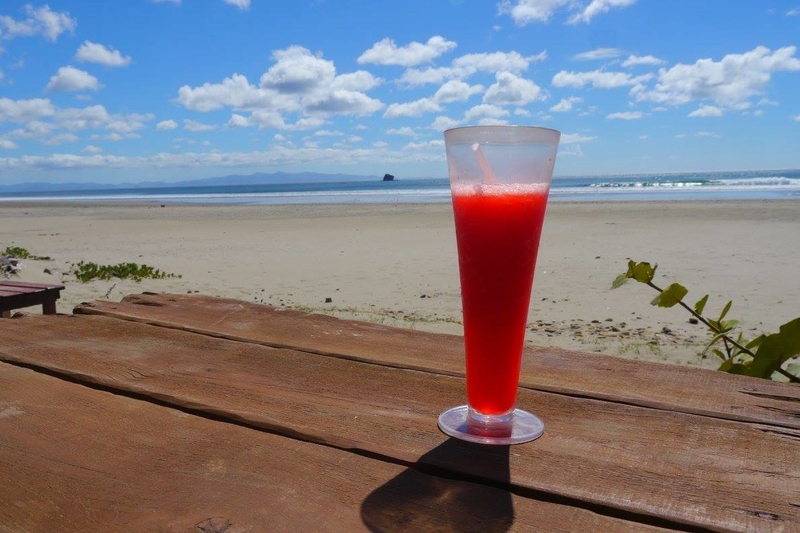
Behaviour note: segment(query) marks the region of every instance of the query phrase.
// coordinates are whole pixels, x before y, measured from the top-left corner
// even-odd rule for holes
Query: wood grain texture
[[[29,316],[7,322],[1,333],[0,360],[51,372],[191,410],[295,438],[393,462],[422,464],[442,474],[485,483],[509,483],[516,495],[545,495],[562,503],[612,516],[622,513],[630,520],[659,520],[717,530],[744,531],[791,531],[800,528],[800,431],[762,424],[744,423],[521,388],[518,405],[539,414],[547,424],[544,437],[532,444],[510,448],[508,481],[486,465],[493,451],[481,446],[457,447],[458,453],[432,454],[448,440],[435,427],[436,416],[445,408],[463,402],[464,379],[427,371],[398,369],[376,364],[217,338],[98,316]],[[663,381],[676,379],[665,366]]]
[[[492,532],[545,530],[552,531],[665,531],[657,528],[566,506],[515,495],[494,487],[428,475],[415,469],[201,417],[145,402],[96,390],[0,362],[0,531],[26,532],[81,531],[343,531],[477,531]],[[491,467],[502,468],[503,462],[500,454]]]
[[[458,336],[422,332],[276,308],[234,300],[193,295],[144,294],[127,296],[121,303],[98,301],[77,306],[75,313],[103,315],[276,347],[283,347],[406,368],[426,370],[454,376],[464,376],[463,339]],[[521,386],[536,390],[581,396],[726,419],[763,423],[800,430],[800,388],[778,383],[694,368],[627,360],[622,358],[548,348],[526,349],[520,382]]]

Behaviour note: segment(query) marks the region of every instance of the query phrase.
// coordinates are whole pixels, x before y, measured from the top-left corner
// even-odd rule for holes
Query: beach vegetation
[[[5,256],[12,257],[18,259],[40,260],[47,261],[51,260],[51,257],[47,256],[41,256],[30,253],[27,249],[17,246],[7,246],[4,251],[0,251],[0,256]]]
[[[131,279],[139,283],[142,279],[182,278],[180,274],[167,273],[146,264],[126,263],[121,263],[114,265],[101,265],[91,262],[81,261],[72,265],[71,274],[84,283],[96,279],[105,280],[109,280],[113,278],[122,279]]]
[[[627,271],[619,275],[612,283],[612,289],[616,289],[632,279],[655,290],[659,293],[650,303],[655,306],[667,308],[678,305],[688,311],[698,323],[704,325],[712,335],[702,354],[710,353],[722,360],[719,369],[730,373],[770,379],[786,380],[800,384],[800,363],[796,362],[800,354],[800,317],[781,325],[778,332],[769,334],[762,334],[752,339],[745,338],[743,333],[737,329],[741,322],[727,317],[732,305],[732,300],[726,303],[716,318],[710,318],[705,314],[709,296],[705,295],[692,305],[687,304],[684,300],[689,291],[686,287],[678,283],[673,283],[662,289],[653,282],[657,266],[646,262],[637,262],[629,260]]]

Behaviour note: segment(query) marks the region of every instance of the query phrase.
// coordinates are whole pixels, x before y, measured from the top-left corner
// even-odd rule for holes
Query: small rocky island
[[[390,174],[386,173],[388,174],[385,174],[382,181],[392,181],[394,180],[394,176]]]

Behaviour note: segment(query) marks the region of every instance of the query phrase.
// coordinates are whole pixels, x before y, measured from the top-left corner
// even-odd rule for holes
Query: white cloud
[[[381,109],[384,105],[379,101],[372,98],[361,92],[342,90],[334,90],[334,91],[319,95],[311,96],[306,99],[304,103],[306,112],[314,113],[335,114],[351,114],[363,116],[371,114]]]
[[[641,65],[656,66],[661,65],[666,62],[652,55],[642,56],[629,55],[627,59],[620,64],[624,67],[629,67]]]
[[[224,0],[225,3],[237,7],[242,10],[244,10],[249,9],[251,2],[251,0]]]
[[[558,9],[568,4],[569,0],[503,0],[498,6],[498,14],[509,14],[517,26],[524,26],[532,22],[547,22]]]
[[[488,119],[499,119],[509,115],[508,111],[495,105],[485,104],[480,104],[469,109],[465,114],[465,120],[470,121]]]
[[[523,56],[515,51],[510,52],[500,52],[467,54],[454,59],[449,67],[432,67],[424,69],[407,69],[398,81],[402,84],[409,86],[418,86],[428,84],[440,84],[448,80],[459,79],[464,79],[478,72],[485,72],[494,73],[504,71],[512,72],[518,74],[527,70],[530,64],[544,60],[547,56],[546,50],[534,56]]]
[[[386,38],[376,43],[356,60],[360,64],[369,63],[373,64],[386,65],[412,66],[430,62],[434,59],[456,48],[457,44],[438,35],[431,37],[425,44],[414,41],[405,46],[398,47],[392,39]]]
[[[57,73],[51,77],[46,87],[46,91],[58,92],[92,90],[97,90],[101,87],[96,77],[92,76],[87,72],[70,66],[66,66],[58,69]]]
[[[12,150],[17,148],[17,145],[12,141],[8,139],[2,138],[0,138],[0,148],[8,150]]]
[[[718,134],[714,132],[701,131],[694,134],[699,137],[715,138],[719,138]]]
[[[590,4],[584,8],[581,12],[574,15],[569,19],[569,23],[574,24],[581,23],[579,22],[589,23],[591,19],[600,14],[605,13],[614,8],[622,8],[630,6],[636,3],[636,0],[592,0]]]
[[[423,98],[418,100],[406,103],[398,104],[396,103],[389,106],[383,116],[386,118],[407,117],[413,117],[420,116],[427,113],[441,111],[439,104],[435,100],[428,98]]]
[[[527,70],[530,64],[543,61],[547,58],[547,52],[545,51],[533,56],[523,56],[515,51],[510,52],[500,52],[468,54],[459,57],[453,60],[452,64],[455,69],[462,70],[469,75],[479,71],[488,72],[507,71],[516,73],[520,73]]]
[[[694,118],[699,117],[720,117],[724,115],[723,110],[715,106],[707,105],[702,105],[697,109],[688,114],[688,117]]]
[[[151,2],[156,3],[167,3],[180,4],[181,2],[181,0],[151,0]]]
[[[800,8],[795,8],[788,10],[784,15],[788,17],[800,15]]]
[[[275,128],[288,129],[313,129],[325,123],[324,116],[330,114],[369,115],[384,107],[383,103],[362,92],[381,84],[382,80],[365,71],[359,71],[337,75],[334,64],[300,46],[292,46],[286,49],[274,51],[272,56],[276,63],[261,76],[260,87],[253,86],[244,75],[235,74],[219,83],[206,83],[199,87],[184,86],[179,89],[177,102],[189,109],[199,111],[211,111],[227,107],[251,112],[247,120],[250,125],[256,125],[261,129]],[[289,122],[289,114],[301,115],[293,124]]]
[[[131,63],[132,59],[130,56],[123,56],[119,51],[112,48],[108,48],[101,44],[94,43],[87,40],[80,46],[75,55],[75,59],[82,62],[87,62],[98,63],[110,67],[121,67],[126,66]]]
[[[567,144],[571,144],[589,142],[593,141],[598,137],[594,136],[586,136],[579,134],[572,134],[562,133],[560,140],[560,144],[566,145]]]
[[[154,116],[153,114],[141,114],[134,113],[130,114],[113,116],[105,127],[108,130],[123,134],[127,134],[144,128],[146,122],[153,120]]]
[[[603,47],[577,54],[571,57],[574,60],[580,60],[584,61],[589,60],[596,60],[616,58],[622,54],[621,50],[616,48]]]
[[[582,102],[584,98],[578,97],[568,97],[563,99],[549,109],[552,112],[567,112],[573,109],[574,104]]]
[[[800,59],[795,58],[796,46],[784,47],[773,51],[763,46],[759,46],[742,54],[730,54],[723,57],[721,61],[714,61],[710,59],[701,59],[691,65],[678,64],[668,69],[664,68],[659,70],[658,81],[652,90],[638,92],[635,98],[664,104],[681,105],[696,100],[712,100],[720,105],[739,109],[750,98],[762,92],[775,72],[800,70]]]
[[[553,77],[552,84],[557,87],[569,87],[580,88],[588,84],[596,88],[605,89],[610,89],[637,85],[652,78],[650,74],[635,77],[628,73],[620,72],[610,72],[598,70],[584,72],[576,72],[560,71]]]
[[[314,133],[315,136],[343,136],[344,134],[343,132],[336,130],[319,130],[315,132]]]
[[[215,129],[215,126],[202,123],[201,122],[189,119],[184,119],[183,123],[186,130],[194,133],[211,131]]]
[[[793,120],[796,122],[800,122],[800,114],[797,115],[792,117],[792,121]]]
[[[405,126],[406,127],[396,128],[386,130],[386,134],[397,135],[409,136],[413,137],[417,135],[412,128]]]
[[[317,164],[336,165],[373,164],[378,158],[385,163],[430,163],[441,164],[441,145],[433,150],[412,151],[400,149],[392,150],[385,144],[374,148],[296,147],[288,143],[272,145],[269,150],[246,152],[228,152],[210,151],[201,153],[186,151],[179,153],[160,153],[144,156],[122,156],[107,154],[82,155],[61,153],[40,156],[32,155],[0,158],[0,175],[6,171],[34,171],[100,169],[153,169],[229,167],[299,165]]]
[[[16,20],[8,16],[0,16],[0,37],[7,39],[18,37],[31,37],[40,35],[52,41],[56,41],[61,34],[67,32],[73,32],[77,26],[77,21],[69,16],[68,12],[53,12],[48,5],[36,8],[29,4],[23,8],[28,17],[23,20]]]
[[[573,25],[582,22],[589,23],[595,16],[607,12],[613,8],[623,8],[634,4],[637,0],[593,0],[584,7],[573,0],[503,0],[498,5],[498,15],[509,14],[517,26],[524,26],[533,22],[548,22],[557,11],[565,7],[573,13],[568,22]]]
[[[85,153],[95,154],[100,153],[104,150],[101,150],[103,149],[93,145],[88,145],[81,150],[81,151]]]
[[[466,101],[472,96],[483,91],[484,87],[481,85],[470,85],[460,80],[450,80],[444,84],[438,89],[433,98],[438,102],[445,103],[459,101]]]
[[[171,119],[161,121],[156,124],[156,131],[164,131],[176,129],[178,126],[177,122]]]
[[[438,131],[442,131],[459,126],[461,122],[457,120],[444,116],[438,116],[431,125],[430,128]]]
[[[428,141],[407,143],[403,148],[405,150],[410,150],[439,149],[444,148],[444,140],[430,140]]]
[[[374,76],[366,71],[360,70],[355,72],[342,74],[336,76],[332,83],[332,88],[354,91],[367,91],[381,84],[383,80]]]
[[[244,127],[249,127],[251,124],[247,117],[234,113],[231,117],[225,127],[231,128]]]
[[[73,133],[67,132],[63,132],[52,136],[43,141],[45,145],[53,146],[70,143],[76,142],[79,140],[78,136]]]
[[[220,109],[227,106],[237,109],[246,109],[267,106],[270,100],[270,93],[252,86],[244,75],[234,74],[230,77],[225,79],[219,84],[204,83],[201,87],[192,88],[188,86],[183,86],[179,89],[177,102],[188,109],[196,111],[210,111]]]
[[[434,67],[423,69],[407,69],[398,80],[399,83],[406,86],[413,87],[429,84],[442,84],[447,80],[464,78],[468,76],[462,71],[449,67]]]
[[[496,82],[489,87],[484,95],[483,102],[493,104],[503,104],[524,105],[543,98],[541,88],[532,81],[524,78],[519,77],[510,72],[498,72],[495,76]]]
[[[336,70],[333,62],[312,54],[308,49],[295,45],[283,50],[274,51],[272,56],[276,63],[261,77],[260,84],[262,88],[270,88],[282,93],[292,94],[303,93],[316,89],[324,84],[332,82],[335,77]]]
[[[638,120],[644,118],[645,115],[641,112],[623,112],[611,113],[605,117],[609,120],[617,119],[622,120]]]
[[[100,105],[94,105],[83,108],[74,108],[58,109],[55,115],[55,121],[51,126],[68,130],[73,131],[103,128],[116,118],[107,112],[104,106]]]
[[[14,100],[7,98],[0,98],[0,123],[7,121],[12,122],[26,122],[38,118],[48,116],[55,114],[56,108],[49,99],[40,99],[42,98]]]

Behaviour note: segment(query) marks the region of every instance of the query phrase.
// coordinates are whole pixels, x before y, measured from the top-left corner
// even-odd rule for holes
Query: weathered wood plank
[[[123,391],[130,391],[188,409],[194,409],[312,442],[411,463],[418,461],[463,476],[494,482],[505,482],[485,467],[486,447],[468,447],[455,454],[429,454],[447,440],[434,426],[439,411],[463,401],[463,379],[429,372],[414,371],[232,341],[97,316],[32,316],[12,321],[1,331],[0,360],[33,366]],[[519,405],[537,413],[546,421],[546,434],[535,443],[510,449],[510,481],[516,493],[547,494],[608,513],[621,512],[713,529],[738,531],[759,530],[779,531],[800,528],[800,466],[798,459],[800,431],[749,424],[526,389],[520,389]]]
[[[550,531],[664,531],[658,528],[563,505],[515,495],[494,487],[433,476],[409,468],[182,412],[78,385],[0,362],[0,530],[18,532],[43,531],[218,531],[211,526],[229,524],[232,531],[375,531],[425,530],[460,531],[530,531],[540,527]],[[508,453],[495,455],[485,466],[508,476]],[[437,453],[450,453],[459,449],[448,441]],[[447,510],[440,506],[447,499]]]
[[[406,368],[429,370],[456,376],[463,375],[463,339],[458,336],[428,333],[276,308],[234,300],[191,295],[143,294],[128,296],[119,303],[100,301],[83,304],[74,309],[76,313],[104,315],[277,347],[286,347]],[[622,402],[649,407],[728,419],[770,424],[800,430],[800,388],[767,381],[693,368],[635,361],[614,357],[548,348],[527,349],[523,362],[521,385],[532,389]]]

